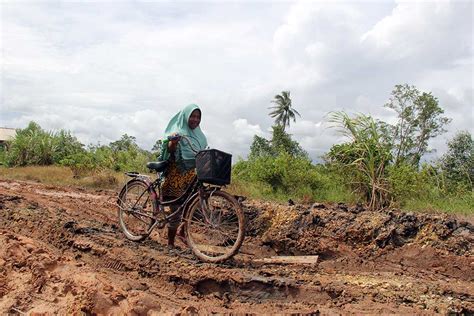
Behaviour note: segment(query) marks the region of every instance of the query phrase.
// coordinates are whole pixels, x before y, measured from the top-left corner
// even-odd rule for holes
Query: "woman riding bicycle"
[[[165,176],[165,180],[162,185],[163,196],[167,200],[176,198],[182,195],[186,189],[194,179],[196,175],[195,168],[195,156],[196,150],[201,150],[207,148],[207,139],[199,127],[201,119],[201,111],[196,104],[190,104],[174,116],[170,121],[165,130],[165,139],[162,146],[160,160],[168,160],[169,164]],[[176,220],[172,221],[168,224],[168,247],[172,249],[174,246],[175,239],[181,219],[177,215]],[[181,136],[185,136],[189,141],[180,142]],[[179,205],[171,207],[171,212],[176,211]]]

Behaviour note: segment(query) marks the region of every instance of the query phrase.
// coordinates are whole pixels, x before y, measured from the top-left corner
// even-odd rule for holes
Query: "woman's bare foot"
[[[188,246],[185,234],[184,233],[184,223],[183,223],[178,227],[177,234],[178,235],[176,235],[182,243],[183,243],[187,246]]]
[[[168,241],[167,245],[168,249],[172,249],[175,248],[175,239],[177,232],[177,227],[168,227]]]

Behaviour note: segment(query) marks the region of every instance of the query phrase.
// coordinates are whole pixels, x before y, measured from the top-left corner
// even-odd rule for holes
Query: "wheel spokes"
[[[195,207],[192,211],[192,215],[188,222],[188,233],[194,244],[200,252],[209,257],[216,257],[224,255],[232,251],[238,239],[240,230],[240,223],[233,204],[224,199],[219,201],[214,194],[208,198],[207,203],[203,203],[206,208],[205,210],[201,205]]]
[[[148,234],[148,230],[153,222],[153,209],[148,191],[145,185],[132,185],[125,191],[124,197],[121,200],[122,218],[124,222],[125,228],[129,234],[136,237],[144,234]]]

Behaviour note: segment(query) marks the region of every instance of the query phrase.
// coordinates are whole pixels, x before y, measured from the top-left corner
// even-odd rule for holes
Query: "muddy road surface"
[[[261,314],[287,313],[316,314],[421,314],[474,313],[474,228],[470,218],[461,219],[439,214],[408,213],[397,210],[370,212],[359,206],[317,204],[287,206],[248,200],[243,202],[247,218],[247,237],[239,255],[224,264],[208,264],[199,262],[185,246],[178,241],[181,251],[170,252],[165,248],[166,231],[156,230],[148,240],[138,243],[127,241],[117,226],[116,205],[116,192],[50,186],[33,182],[0,180],[0,314],[36,315],[53,314],[126,314],[132,315],[238,313]],[[285,264],[265,263],[263,257],[319,255],[319,262],[311,264]]]

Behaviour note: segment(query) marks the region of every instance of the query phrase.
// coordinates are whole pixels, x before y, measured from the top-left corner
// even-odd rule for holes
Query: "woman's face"
[[[195,109],[191,114],[188,121],[188,124],[191,129],[194,129],[199,126],[201,119],[201,111],[197,109]]]

